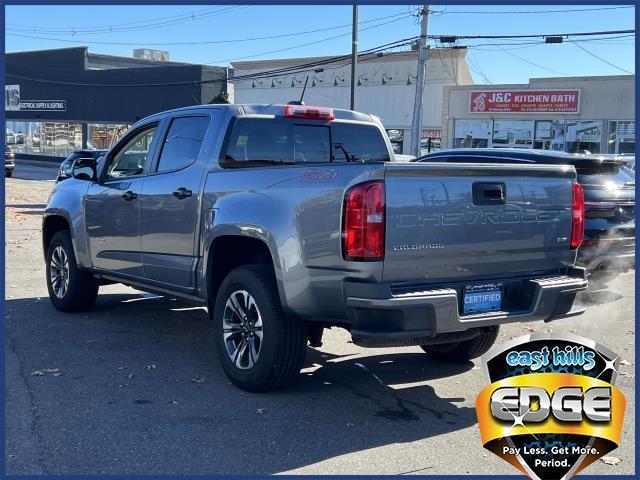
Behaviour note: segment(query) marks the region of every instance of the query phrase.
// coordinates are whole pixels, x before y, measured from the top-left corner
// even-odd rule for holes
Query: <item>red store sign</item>
[[[580,89],[563,90],[539,89],[537,90],[496,90],[474,91],[470,92],[470,100],[469,109],[470,113],[579,113],[580,99]]]

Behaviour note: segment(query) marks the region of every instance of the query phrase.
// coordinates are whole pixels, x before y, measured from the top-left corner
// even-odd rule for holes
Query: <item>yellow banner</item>
[[[508,378],[492,383],[481,391],[476,400],[476,408],[483,446],[494,440],[519,435],[534,434],[574,434],[590,436],[609,440],[619,445],[621,432],[626,404],[623,394],[617,388],[605,381],[581,375],[562,373],[540,373],[522,375]],[[556,390],[563,387],[581,387],[583,392],[592,387],[606,387],[611,389],[611,422],[594,422],[585,418],[582,422],[567,422],[559,421],[551,413],[545,421],[537,423],[514,424],[510,422],[506,423],[493,417],[490,410],[491,397],[494,391],[503,387],[537,387],[545,389],[551,398]]]

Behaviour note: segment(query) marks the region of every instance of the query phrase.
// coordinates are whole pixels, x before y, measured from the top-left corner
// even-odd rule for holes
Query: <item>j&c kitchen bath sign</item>
[[[470,113],[579,113],[580,101],[580,89],[562,90],[496,90],[470,91],[469,108]]]

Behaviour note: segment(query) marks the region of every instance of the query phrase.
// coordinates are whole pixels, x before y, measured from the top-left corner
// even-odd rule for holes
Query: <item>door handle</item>
[[[137,198],[137,194],[134,192],[130,190],[128,191],[126,191],[122,196],[122,197],[125,201],[129,201],[133,200]]]
[[[506,184],[501,182],[496,183],[482,182],[477,182],[472,185],[473,197],[473,203],[476,205],[504,205],[506,202]]]
[[[174,191],[173,194],[176,198],[180,199],[184,199],[192,196],[192,191],[184,187],[181,187]]]

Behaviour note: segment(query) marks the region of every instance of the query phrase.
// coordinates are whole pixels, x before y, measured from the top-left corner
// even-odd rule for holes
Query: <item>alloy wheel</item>
[[[261,313],[253,296],[245,290],[237,290],[232,293],[226,301],[223,316],[223,338],[227,353],[232,362],[237,368],[245,370],[252,368],[257,362],[261,350],[263,335],[263,329]]]
[[[50,264],[50,280],[53,292],[58,299],[63,299],[68,290],[69,284],[69,260],[67,254],[62,246],[57,246],[52,253]]]

